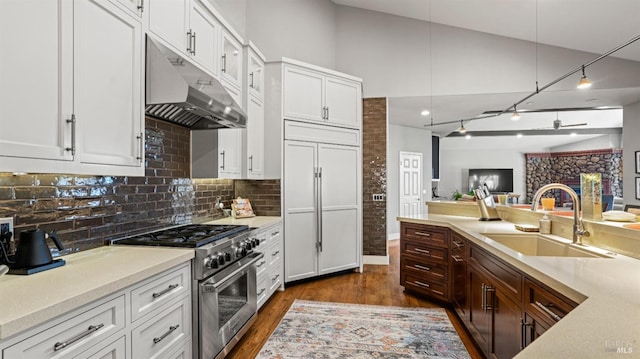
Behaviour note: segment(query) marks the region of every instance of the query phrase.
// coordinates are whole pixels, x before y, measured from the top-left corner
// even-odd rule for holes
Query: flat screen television
[[[486,184],[490,192],[513,192],[513,169],[469,169],[468,184],[469,182],[469,189],[474,189],[482,186]]]

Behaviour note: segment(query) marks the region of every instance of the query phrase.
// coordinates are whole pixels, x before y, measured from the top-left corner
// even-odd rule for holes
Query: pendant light
[[[585,67],[586,66],[582,65],[582,76],[578,83],[577,88],[580,89],[587,89],[591,87],[592,85],[591,81],[586,77],[585,71]]]
[[[520,115],[517,111],[516,105],[514,103],[514,111],[511,118],[514,121],[516,121],[520,119]]]
[[[463,120],[460,121],[461,125],[458,131],[461,134],[465,134],[466,132],[466,128],[464,127]]]

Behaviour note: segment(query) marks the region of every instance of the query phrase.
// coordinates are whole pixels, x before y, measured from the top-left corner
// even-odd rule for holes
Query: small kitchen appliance
[[[59,251],[65,249],[57,236],[56,232],[52,231],[48,233],[41,229],[33,229],[20,232],[19,241],[14,255],[9,255],[8,243],[4,239],[4,235],[0,242],[2,254],[0,261],[10,267],[9,274],[18,274],[27,275],[36,273],[61,266],[65,264],[64,259],[53,259],[50,249],[47,243],[47,239],[51,238]]]
[[[251,229],[245,225],[219,225],[189,224],[156,231],[112,241],[112,244],[184,247],[195,249],[195,256],[192,263],[192,280],[194,351],[194,358],[202,359],[223,358],[234,346],[256,319],[257,307],[256,263],[262,258],[264,254],[252,251],[261,242],[256,238],[251,238]]]

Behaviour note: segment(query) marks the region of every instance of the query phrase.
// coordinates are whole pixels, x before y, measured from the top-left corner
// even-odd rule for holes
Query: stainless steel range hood
[[[247,116],[217,79],[209,75],[163,45],[147,36],[146,41],[146,98],[145,115],[195,129],[246,128]]]

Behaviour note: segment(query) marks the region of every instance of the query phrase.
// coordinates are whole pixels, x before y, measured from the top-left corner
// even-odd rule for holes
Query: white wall
[[[287,57],[320,66],[335,69],[335,46],[336,32],[335,13],[336,5],[330,1],[306,0],[246,0],[246,40],[252,40],[265,55],[268,61],[277,61],[283,57]]]
[[[599,136],[594,138],[565,145],[561,146],[556,146],[551,148],[550,152],[558,152],[579,151],[599,149],[617,148],[621,148],[622,142],[622,136],[617,134],[611,134],[609,135],[605,135]]]
[[[623,177],[623,196],[625,204],[629,204],[640,205],[640,200],[636,199],[636,178],[640,177],[640,173],[636,173],[635,166],[635,152],[640,150],[640,142],[637,135],[640,134],[640,102],[638,102],[623,108],[623,120],[624,124],[623,141],[625,146],[623,153],[623,162],[625,166]]]
[[[387,234],[392,235],[400,232],[399,223],[396,218],[399,214],[399,171],[400,169],[399,156],[400,151],[421,153],[423,157],[423,188],[422,203],[431,199],[431,160],[432,132],[428,130],[422,130],[403,126],[388,124],[387,167]]]
[[[468,190],[468,181],[467,174],[469,168],[512,168],[514,173],[514,189],[513,193],[521,194],[520,203],[523,203],[526,190],[525,175],[526,171],[524,153],[514,150],[510,150],[506,151],[498,149],[478,149],[470,150],[463,147],[452,145],[453,141],[449,138],[440,138],[441,149],[440,154],[441,158],[440,171],[439,195],[445,199],[450,199],[454,191],[457,190],[463,193]]]

